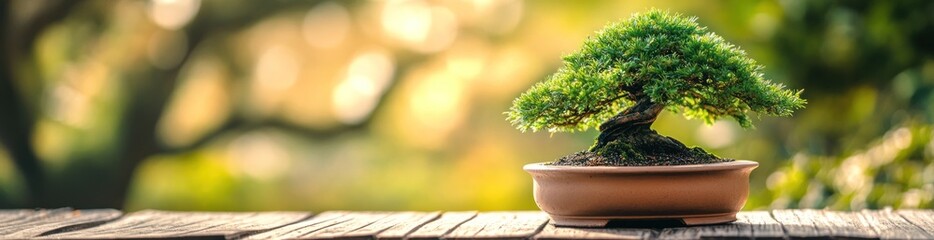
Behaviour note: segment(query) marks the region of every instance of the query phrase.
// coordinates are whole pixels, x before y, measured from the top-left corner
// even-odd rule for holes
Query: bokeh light
[[[360,54],[353,59],[347,68],[346,74],[346,78],[337,85],[334,90],[332,102],[333,102],[332,108],[335,112],[338,120],[345,124],[357,124],[370,114],[376,106],[382,95],[392,80],[395,66],[391,56],[383,52],[377,51],[373,51]]]
[[[171,30],[175,30],[181,28],[193,19],[196,15],[200,7],[201,0],[152,0],[147,12],[154,22],[161,27]]]
[[[755,160],[762,165],[752,173],[747,209],[792,208],[862,209],[867,208],[934,208],[934,53],[934,3],[901,1],[828,2],[763,0],[739,1],[565,1],[477,0],[274,1],[164,0],[138,1],[42,1],[16,0],[0,2],[9,12],[3,23],[9,26],[2,42],[6,61],[0,61],[0,208],[52,207],[201,210],[535,210],[529,176],[520,169],[524,164],[548,161],[589,147],[597,133],[520,133],[503,119],[514,98],[561,67],[563,58],[604,25],[656,7],[698,17],[698,22],[742,49],[764,66],[765,77],[803,92],[808,107],[788,118],[754,117],[755,129],[744,129],[728,118],[710,125],[670,112],[663,112],[652,127],[659,132],[726,158]]]

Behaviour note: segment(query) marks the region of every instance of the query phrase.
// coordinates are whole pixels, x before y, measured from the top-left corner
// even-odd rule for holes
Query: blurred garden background
[[[897,1],[537,1],[503,0],[272,1],[204,0],[102,1],[0,0],[3,33],[0,48],[0,208],[51,207],[199,210],[536,210],[531,194],[531,179],[521,168],[523,164],[548,161],[589,147],[597,133],[521,133],[503,119],[513,98],[557,69],[562,55],[576,50],[586,37],[606,24],[654,7],[697,16],[700,23],[740,47],[766,67],[766,77],[803,91],[809,105],[790,118],[755,118],[756,129],[744,130],[731,120],[708,125],[665,112],[653,126],[660,132],[728,158],[757,160],[762,166],[753,172],[748,209],[795,208],[861,209],[866,208],[934,208],[934,1],[913,0]]]

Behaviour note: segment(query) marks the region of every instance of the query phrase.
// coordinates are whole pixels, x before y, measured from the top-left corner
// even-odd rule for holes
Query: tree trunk
[[[555,164],[560,165],[582,165],[641,166],[676,165],[710,163],[728,161],[728,159],[721,159],[697,147],[690,148],[673,138],[661,135],[649,128],[665,106],[653,102],[647,97],[641,96],[636,104],[603,123],[599,128],[601,132],[595,143],[589,150],[576,153],[559,159]]]
[[[636,104],[603,123],[599,128],[601,132],[594,147],[591,148],[591,151],[605,146],[610,142],[617,139],[623,134],[645,130],[649,129],[663,108],[663,105],[654,103],[647,97],[642,97]]]

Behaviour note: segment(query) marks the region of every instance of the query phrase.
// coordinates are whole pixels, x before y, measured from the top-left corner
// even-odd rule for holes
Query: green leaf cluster
[[[807,102],[799,97],[801,91],[793,91],[763,78],[762,68],[743,51],[696,23],[696,19],[659,10],[652,10],[645,13],[635,14],[627,20],[610,24],[587,39],[578,52],[565,56],[563,66],[547,79],[537,83],[516,99],[506,117],[518,130],[578,131],[596,127],[604,121],[631,106],[640,99],[648,97],[653,103],[662,104],[670,111],[683,113],[687,118],[697,118],[709,123],[726,116],[732,117],[744,127],[751,127],[750,111],[771,115],[788,116],[796,109],[802,108]]]

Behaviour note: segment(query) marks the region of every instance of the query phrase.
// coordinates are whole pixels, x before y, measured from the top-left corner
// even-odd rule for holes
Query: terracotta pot
[[[758,166],[758,162],[739,160],[730,162],[709,164],[670,166],[612,167],[608,166],[583,167],[575,166],[555,166],[538,163],[525,165],[523,169],[532,175],[535,201],[539,208],[549,214],[557,226],[576,226],[603,227],[612,219],[680,219],[687,225],[700,225],[731,222],[736,220],[735,214],[745,205],[748,193],[750,172]]]

